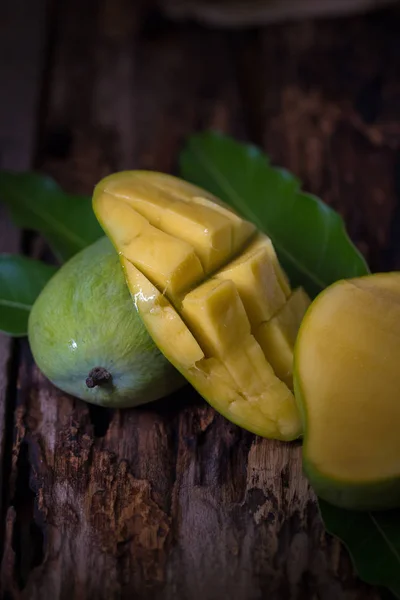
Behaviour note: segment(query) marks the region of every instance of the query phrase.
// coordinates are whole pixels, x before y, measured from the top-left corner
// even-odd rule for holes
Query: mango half
[[[281,268],[270,239],[206,191],[174,177],[161,173],[142,171],[128,171],[108,176],[96,186],[93,197],[93,207],[99,222],[119,253],[126,280],[137,310],[153,340],[166,357],[213,407],[234,423],[259,435],[284,440],[293,440],[301,435],[301,424],[292,389],[293,354],[294,338],[306,308],[306,302],[298,302],[298,294],[292,291],[286,275]],[[284,318],[276,318],[271,333],[263,335],[262,328],[281,312],[286,312]],[[285,347],[286,353],[282,360],[277,358],[282,343]],[[289,302],[293,309],[284,310]]]
[[[304,470],[316,492],[319,496],[335,505],[350,509],[367,510],[385,509],[400,506],[400,402],[399,379],[400,349],[400,273],[381,273],[335,283],[319,295],[309,309],[300,328],[295,349],[295,393],[301,409],[305,431],[303,448]]]

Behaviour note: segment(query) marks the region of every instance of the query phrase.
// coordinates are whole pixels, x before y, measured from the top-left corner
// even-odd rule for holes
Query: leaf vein
[[[392,543],[379,523],[372,513],[368,513],[371,520],[382,536],[387,545],[391,552],[399,563],[400,565],[400,554],[397,550],[393,543]]]
[[[0,306],[10,307],[13,308],[17,308],[29,311],[31,310],[32,306],[31,304],[27,304],[22,302],[1,298],[0,301]]]

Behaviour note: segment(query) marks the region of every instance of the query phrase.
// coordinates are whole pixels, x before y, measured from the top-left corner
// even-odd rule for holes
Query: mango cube
[[[203,266],[205,273],[210,273],[216,269],[228,259],[232,251],[232,229],[230,220],[206,207],[180,202],[174,202],[163,213],[161,217],[160,226],[164,231],[188,242],[192,245]]]
[[[157,226],[163,210],[168,207],[173,198],[168,196],[165,192],[160,191],[145,178],[140,177],[139,172],[125,171],[117,175],[113,174],[102,180],[102,191],[122,200],[123,200],[147,219],[152,224]]]
[[[298,332],[301,322],[310,303],[310,299],[302,288],[297,288],[282,309],[269,321],[261,324],[255,333],[255,336],[263,351],[265,356],[273,368],[277,376],[289,386],[292,387],[293,375],[293,359],[294,347]]]
[[[165,232],[191,244],[200,260],[206,274],[210,274],[228,260],[251,236],[255,230],[254,226],[228,209],[215,210],[216,203],[212,201],[213,196],[192,185],[166,174],[141,171],[128,171],[120,174],[120,178],[113,175],[106,178],[101,185],[104,191],[125,201],[152,224]],[[199,198],[198,193],[203,193],[209,197]]]
[[[136,266],[164,293],[170,298],[175,300],[179,295],[204,277],[204,272],[200,262],[193,248],[187,243],[151,225],[147,220],[124,201],[118,201],[108,193],[103,193],[97,197],[97,206],[107,218],[107,230],[111,235],[121,254],[130,260]]]
[[[234,256],[244,245],[247,242],[251,239],[256,230],[255,226],[251,223],[243,219],[234,212],[216,201],[204,196],[199,195],[192,198],[192,203],[204,207],[211,208],[214,212],[229,219],[231,223],[232,231],[232,256]]]
[[[233,282],[211,279],[186,295],[182,302],[182,315],[199,341],[207,356],[223,357],[231,352],[234,344],[250,335],[250,325],[242,303]]]
[[[259,236],[240,256],[231,262],[216,274],[216,278],[233,281],[243,303],[253,330],[263,322],[267,321],[282,308],[286,301],[287,285],[283,288],[277,274],[277,270],[281,268],[276,266],[277,258],[270,239],[265,236]]]

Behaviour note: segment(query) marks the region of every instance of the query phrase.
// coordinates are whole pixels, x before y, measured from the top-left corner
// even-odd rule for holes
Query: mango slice
[[[301,424],[293,393],[275,372],[254,335],[258,327],[283,309],[291,292],[288,280],[280,266],[269,237],[256,233],[254,225],[246,221],[205,191],[168,175],[139,171],[110,176],[97,185],[93,198],[93,206],[97,217],[119,253],[127,283],[138,311],[149,333],[162,352],[212,406],[233,422],[264,437],[291,440],[301,435]]]
[[[257,329],[254,335],[261,347],[266,357],[275,371],[276,375],[290,387],[292,387],[293,375],[294,348],[300,324],[310,303],[310,299],[302,288],[297,288],[280,311],[268,321],[261,324]]]
[[[305,432],[303,451],[304,468],[317,494],[331,503],[348,508],[371,510],[400,506],[400,439],[398,428],[400,421],[400,408],[398,378],[398,367],[400,359],[400,273],[385,273],[336,283],[319,295],[308,310],[300,329],[295,348],[295,383],[296,397],[302,410]]]

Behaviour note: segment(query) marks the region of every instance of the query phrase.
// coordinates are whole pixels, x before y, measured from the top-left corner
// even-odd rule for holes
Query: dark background
[[[274,163],[298,174],[306,189],[318,195],[342,214],[352,237],[374,270],[400,269],[400,55],[398,6],[363,14],[334,18],[290,20],[273,24],[230,28],[212,23],[170,20],[155,4],[118,0],[48,2],[41,0],[2,0],[0,7],[0,167],[22,170],[34,168],[52,175],[70,192],[90,193],[98,179],[110,172],[127,168],[145,168],[176,172],[179,149],[192,132],[212,127],[264,147]],[[26,340],[13,341],[0,337],[1,519],[0,523],[1,599],[92,599],[143,598],[195,600],[233,599],[376,600],[381,596],[356,578],[346,551],[323,531],[314,496],[301,472],[300,446],[262,440],[226,422],[188,388],[167,401],[140,409],[121,411],[97,410],[54,389],[34,367]],[[44,256],[43,242],[13,228],[1,211],[0,250]]]

